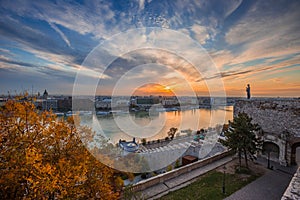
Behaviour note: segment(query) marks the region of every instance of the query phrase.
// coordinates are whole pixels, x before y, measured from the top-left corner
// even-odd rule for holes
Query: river
[[[191,129],[192,130],[198,130],[202,128],[214,127],[218,124],[228,123],[228,120],[233,120],[233,106],[226,106],[215,109],[206,109],[202,108],[189,110],[180,111],[158,112],[147,114],[138,112],[136,113],[126,113],[108,116],[81,116],[81,124],[89,126],[98,134],[105,135],[111,142],[115,144],[121,139],[130,140],[134,137],[139,141],[145,137],[147,141],[152,140],[163,139],[167,136],[168,130],[172,127],[178,128],[178,132],[182,135],[184,135],[185,130]]]

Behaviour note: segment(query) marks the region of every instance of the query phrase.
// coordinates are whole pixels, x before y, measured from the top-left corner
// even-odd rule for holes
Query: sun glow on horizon
[[[171,89],[168,85],[167,87],[166,85],[165,90],[170,90]]]
[[[175,91],[172,90],[170,86],[167,86],[159,84],[154,84],[154,83],[152,84],[146,84],[140,87],[135,90],[134,95],[143,95],[147,96],[149,95],[166,96],[173,96],[175,95]]]

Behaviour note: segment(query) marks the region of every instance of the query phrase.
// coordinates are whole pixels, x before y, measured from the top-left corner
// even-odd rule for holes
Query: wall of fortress
[[[254,98],[249,100],[237,100],[234,106],[234,116],[241,112],[247,113],[253,120],[253,122],[258,124],[261,126],[264,133],[263,138],[264,142],[271,142],[276,144],[279,148],[279,157],[274,161],[278,162],[282,165],[292,165],[295,161],[295,148],[300,145],[300,98]]]
[[[272,134],[279,135],[283,133],[287,130],[292,136],[296,137],[300,137],[300,98],[255,98],[248,100],[240,100],[236,101],[234,108],[234,117],[240,112],[246,112],[249,116],[253,118],[253,122],[258,123],[262,127],[264,131]]]

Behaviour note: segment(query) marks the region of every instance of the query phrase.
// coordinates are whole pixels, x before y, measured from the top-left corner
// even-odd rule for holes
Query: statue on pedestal
[[[247,94],[247,99],[250,99],[251,96],[250,91],[250,84],[247,84],[246,90]]]

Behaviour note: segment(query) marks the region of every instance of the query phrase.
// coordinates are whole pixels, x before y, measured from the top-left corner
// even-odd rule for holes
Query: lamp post
[[[271,168],[270,165],[270,150],[268,150],[268,158],[267,162],[268,160],[267,168],[270,169]]]
[[[223,169],[223,182],[222,189],[222,193],[225,194],[225,173],[226,167],[224,164]]]

